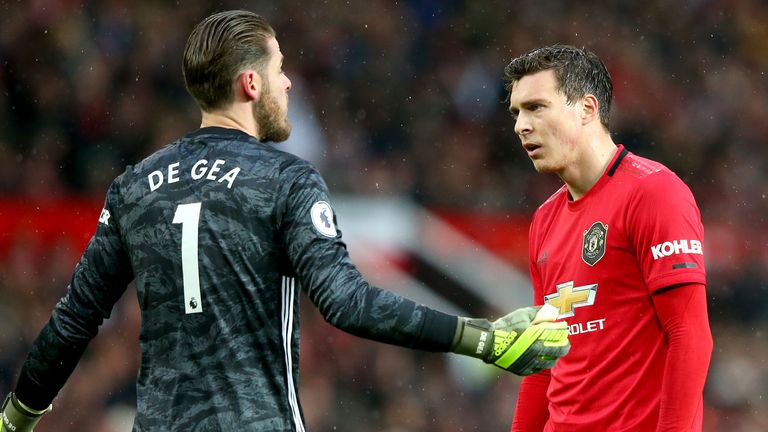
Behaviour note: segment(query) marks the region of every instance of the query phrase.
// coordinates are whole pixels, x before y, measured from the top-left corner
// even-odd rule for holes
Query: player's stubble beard
[[[290,135],[292,127],[287,117],[287,107],[285,112],[281,107],[276,97],[272,94],[270,84],[268,80],[264,77],[264,90],[258,102],[254,105],[253,114],[259,128],[260,135],[259,139],[263,142],[273,142],[277,143],[285,141]]]

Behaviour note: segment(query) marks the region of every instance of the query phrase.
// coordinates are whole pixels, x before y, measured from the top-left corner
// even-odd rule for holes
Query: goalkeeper
[[[286,140],[292,129],[286,113],[291,82],[282,69],[282,56],[274,31],[262,17],[245,11],[226,11],[208,17],[192,30],[184,51],[183,70],[186,86],[202,110],[202,126],[125,170],[110,186],[95,232],[76,267],[67,292],[36,339],[20,373],[14,392],[6,398],[2,408],[2,431],[30,432],[48,409],[81,358],[84,350],[131,281],[135,281],[142,316],[141,343],[142,360],[137,380],[137,409],[133,431],[305,431],[297,387],[299,379],[299,287],[331,325],[361,337],[425,351],[452,352],[472,356],[523,376],[548,368],[569,351],[566,324],[536,319],[537,308],[522,308],[494,322],[447,315],[367,283],[350,260],[336,221],[325,182],[308,162],[264,144]]]

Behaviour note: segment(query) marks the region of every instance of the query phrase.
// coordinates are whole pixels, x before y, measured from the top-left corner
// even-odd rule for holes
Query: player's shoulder
[[[281,150],[268,143],[264,143],[240,130],[215,127],[207,127],[193,131],[158,149],[134,165],[129,167],[131,172],[137,174],[146,174],[159,168],[164,169],[168,164],[186,160],[189,163],[195,163],[199,157],[227,159],[227,163],[231,163],[241,167],[246,171],[257,172],[263,175],[270,172],[279,172],[291,167],[302,167],[306,169],[311,166],[308,162],[293,154]],[[206,151],[197,151],[205,147]]]
[[[673,173],[666,166],[659,162],[651,159],[640,156],[629,151],[620,164],[616,172],[618,175],[625,175],[631,178],[641,179],[661,173],[662,176]]]
[[[678,175],[666,166],[660,162],[634,154],[629,152],[617,171],[618,172],[631,178],[635,178],[639,183],[647,183],[650,185],[657,183],[663,183],[672,180],[676,182],[681,181]]]
[[[629,152],[616,171],[616,175],[628,190],[628,194],[655,198],[678,196],[679,194],[690,195],[690,189],[676,173],[660,162]]]

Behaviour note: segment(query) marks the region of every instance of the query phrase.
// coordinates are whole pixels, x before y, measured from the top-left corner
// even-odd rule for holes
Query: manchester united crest
[[[582,258],[584,262],[591,266],[593,266],[604,256],[605,252],[608,226],[600,221],[593,223],[593,225],[583,233]]]

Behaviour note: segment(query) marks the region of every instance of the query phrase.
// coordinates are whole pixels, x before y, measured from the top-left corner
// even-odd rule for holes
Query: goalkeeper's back
[[[300,420],[296,386],[298,382],[298,294],[278,231],[285,191],[279,185],[287,167],[294,166],[293,173],[308,173],[309,165],[293,156],[272,148],[237,130],[207,128],[191,134],[129,169],[117,181],[118,198],[112,216],[125,241],[127,254],[133,269],[142,316],[141,348],[142,360],[138,380],[137,430],[228,430],[295,430],[284,419]]]
[[[18,398],[33,407],[49,405],[78,362],[86,346],[132,279],[135,283],[142,316],[141,335],[141,362],[137,382],[137,412],[133,431],[304,431],[297,393],[298,378],[299,290],[293,278],[297,264],[318,280],[329,281],[332,268],[349,290],[357,290],[362,280],[352,265],[338,264],[348,258],[333,221],[334,236],[319,234],[310,217],[295,217],[296,207],[290,202],[317,202],[327,198],[327,190],[318,173],[305,161],[264,144],[243,131],[212,126],[198,130],[169,145],[124,172],[111,185],[95,232],[74,272],[69,290],[36,340],[21,373],[17,390]],[[320,283],[305,279],[304,283],[317,285],[314,302],[323,296],[326,312],[350,303],[348,290],[335,290],[335,282]],[[341,314],[336,322],[343,327],[350,323]],[[320,209],[333,218],[329,205]],[[387,313],[399,310],[393,305]]]

